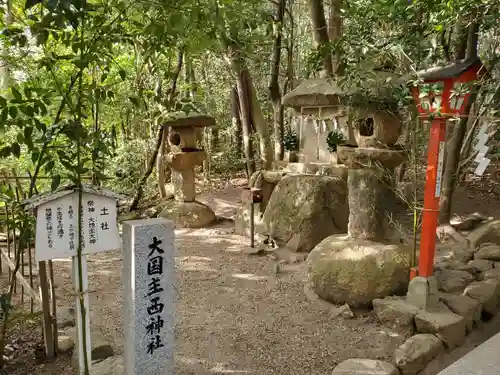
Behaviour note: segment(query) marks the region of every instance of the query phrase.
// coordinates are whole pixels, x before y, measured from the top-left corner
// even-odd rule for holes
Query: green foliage
[[[329,152],[333,153],[337,151],[337,147],[342,144],[346,140],[345,136],[341,131],[337,130],[333,130],[329,131],[326,138],[326,142],[328,147]]]
[[[110,188],[118,192],[131,196],[133,195],[135,186],[137,182],[143,174],[147,160],[146,155],[147,157],[149,149],[147,140],[135,139],[123,143],[116,149],[113,159],[113,163],[108,163],[108,164],[105,170],[106,175],[118,177],[111,180],[107,181],[106,185]]]
[[[291,130],[289,130],[284,134],[283,139],[284,149],[288,151],[298,151],[299,147],[299,142],[298,137],[295,131]]]

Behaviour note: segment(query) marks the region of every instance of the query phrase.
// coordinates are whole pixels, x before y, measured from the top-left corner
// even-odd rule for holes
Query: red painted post
[[[436,118],[432,120],[428,150],[428,159],[424,192],[424,208],[422,218],[422,228],[420,246],[420,252],[418,272],[418,276],[427,277],[432,276],[435,253],[436,233],[438,222],[440,193],[443,168],[444,150],[446,130],[446,118]]]

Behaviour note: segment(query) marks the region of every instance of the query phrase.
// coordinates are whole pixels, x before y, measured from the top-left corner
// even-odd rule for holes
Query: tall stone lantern
[[[201,128],[216,125],[213,117],[196,113],[182,114],[166,121],[162,125],[170,129],[167,141],[171,150],[166,156],[166,163],[171,167],[172,184],[174,188],[174,200],[168,202],[159,216],[170,219],[175,221],[178,227],[197,228],[212,224],[217,218],[210,207],[196,200],[195,167],[201,164],[206,159],[207,155],[204,149],[198,147],[198,142],[201,138]]]
[[[310,287],[323,299],[336,304],[346,303],[354,307],[369,307],[373,299],[395,294],[404,295],[408,287],[412,251],[411,247],[405,246],[395,228],[391,227],[389,220],[394,194],[392,194],[391,171],[405,160],[405,153],[395,145],[401,132],[401,119],[398,113],[397,103],[392,100],[390,95],[379,96],[377,101],[362,101],[364,94],[358,95],[352,90],[353,95],[350,101],[353,115],[353,129],[357,145],[342,145],[338,147],[338,161],[348,166],[347,179],[349,208],[348,235],[333,235],[326,238],[313,249],[308,258],[308,279]]]

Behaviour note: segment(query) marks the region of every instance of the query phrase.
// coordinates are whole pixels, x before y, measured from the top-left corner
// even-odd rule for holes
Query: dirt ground
[[[379,325],[371,313],[357,313],[354,319],[334,318],[331,312],[305,298],[303,290],[305,275],[304,265],[289,266],[276,274],[273,260],[265,256],[252,256],[242,252],[248,244],[248,239],[235,235],[232,225],[227,222],[214,227],[197,230],[176,230],[176,252],[178,301],[176,307],[176,375],[194,375],[236,373],[262,375],[274,374],[281,375],[328,375],[340,361],[355,357],[378,359],[389,359],[403,339]],[[112,342],[117,353],[123,352],[121,265],[123,257],[119,251],[103,253],[89,257],[91,324],[93,330],[98,330]],[[485,182],[468,190],[459,187],[456,195],[454,212],[463,215],[478,211],[488,216],[500,213],[500,203],[495,195],[499,194]],[[219,216],[233,217],[239,204],[240,190],[236,187],[229,187],[224,190],[205,194],[199,199],[213,207]],[[74,305],[69,261],[55,261],[56,291],[59,305]],[[29,367],[27,361],[22,367],[12,368],[9,374],[35,374],[42,375],[71,374],[68,358],[63,356],[53,363]],[[477,334],[469,340],[469,350],[495,331],[500,330],[500,323],[495,321],[494,328],[485,329],[484,335]],[[450,354],[425,375],[432,375],[457,358]]]

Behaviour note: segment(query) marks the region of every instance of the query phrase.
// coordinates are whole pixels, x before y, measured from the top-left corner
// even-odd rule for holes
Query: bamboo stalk
[[[38,294],[22,276],[19,271],[15,274],[20,284],[24,286],[27,294],[35,301],[41,306],[42,306],[42,301]],[[15,269],[15,265],[7,254],[4,249],[0,249],[0,256],[4,259],[8,266],[9,270],[13,270]]]
[[[51,319],[49,295],[49,288],[47,280],[47,269],[45,260],[44,261],[39,262],[39,270],[40,292],[42,301],[43,321],[44,342],[45,346],[46,355],[49,359],[55,356],[54,349],[53,332],[51,328]]]

